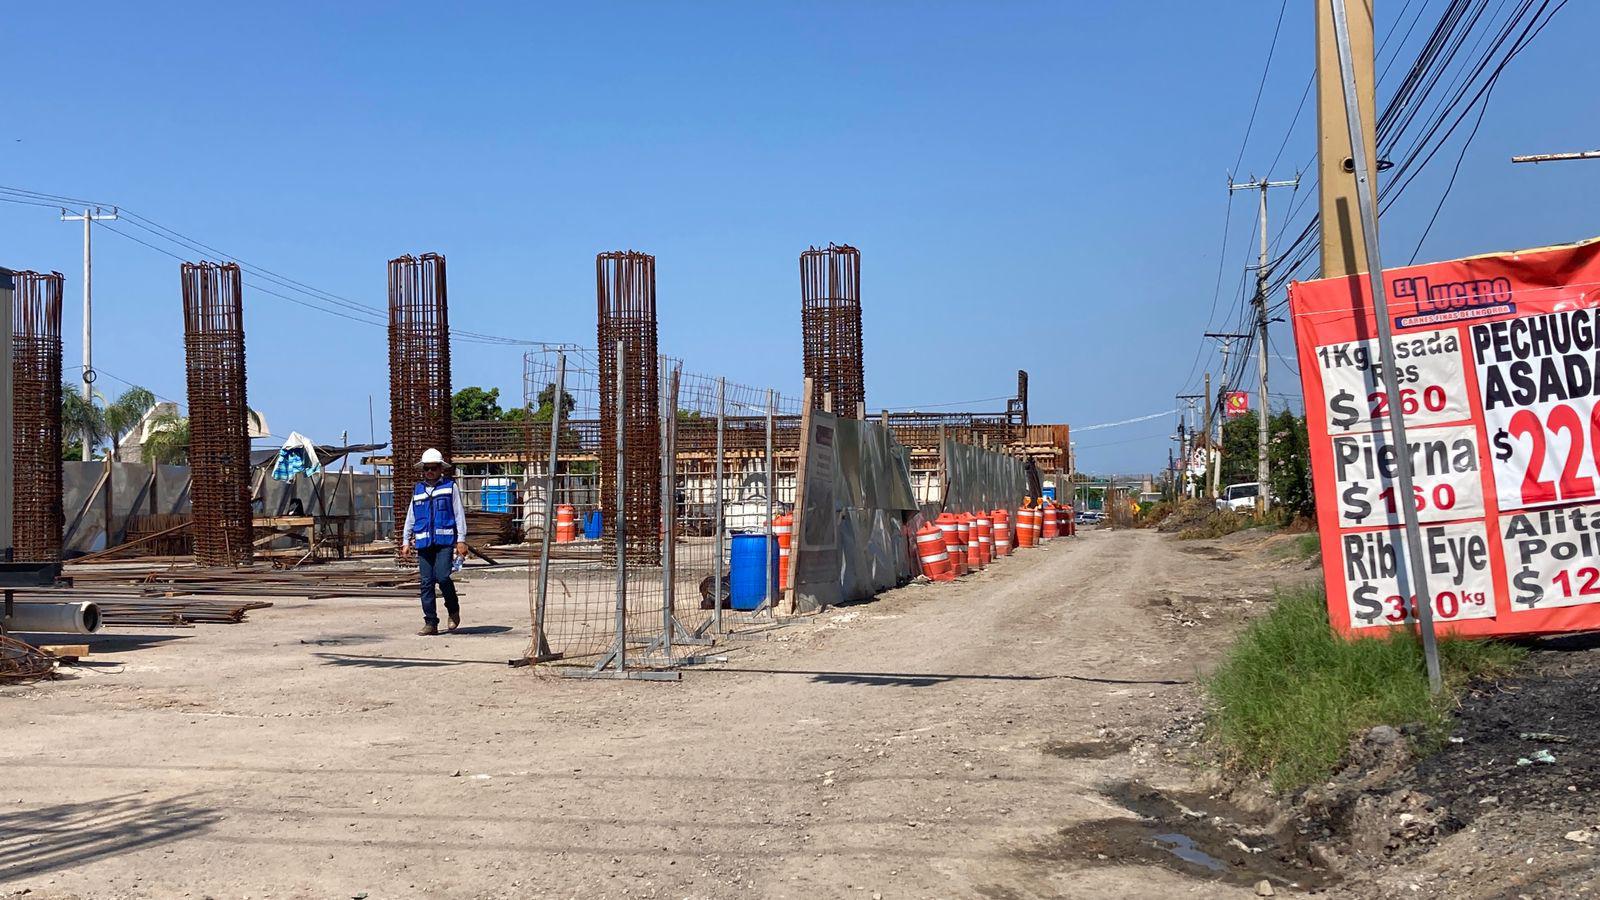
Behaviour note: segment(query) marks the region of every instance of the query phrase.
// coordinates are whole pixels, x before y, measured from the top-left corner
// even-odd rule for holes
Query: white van
[[[1225,488],[1220,497],[1215,501],[1217,509],[1245,512],[1254,510],[1260,491],[1260,484],[1256,482],[1232,484]]]

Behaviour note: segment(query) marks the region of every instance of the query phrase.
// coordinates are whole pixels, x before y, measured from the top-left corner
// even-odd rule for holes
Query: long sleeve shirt
[[[462,501],[462,491],[458,488],[452,491],[452,503],[457,532],[456,543],[464,542],[466,533],[466,515]],[[408,504],[402,534],[403,547],[413,547],[414,513],[414,506]],[[431,499],[437,486],[421,482],[413,492],[413,498],[417,490],[421,490]]]

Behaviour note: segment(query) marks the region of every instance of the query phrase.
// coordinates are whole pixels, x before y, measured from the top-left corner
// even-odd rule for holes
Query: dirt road
[[[1082,858],[1070,829],[1105,820],[1132,822],[1124,782],[1172,786],[1191,774],[1165,759],[1156,741],[1126,739],[1157,733],[1194,689],[1188,683],[1224,644],[1228,618],[1243,580],[1255,599],[1301,573],[1257,554],[1196,547],[1153,532],[1092,532],[1020,555],[956,585],[915,585],[777,632],[771,642],[732,648],[727,665],[688,673],[680,684],[567,681],[504,666],[526,648],[526,582],[480,578],[465,589],[468,635],[417,638],[414,606],[393,600],[289,601],[253,614],[249,623],[184,632],[100,636],[91,666],[60,682],[0,689],[5,746],[0,801],[0,892],[30,889],[36,897],[948,897],[1253,896],[1253,891],[1122,858]]]

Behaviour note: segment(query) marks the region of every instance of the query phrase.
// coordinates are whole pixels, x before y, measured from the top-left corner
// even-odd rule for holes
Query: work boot
[[[435,636],[439,634],[438,627],[435,625],[430,624],[425,626],[417,632],[417,635],[422,636]]]
[[[454,633],[460,625],[460,617],[459,612],[448,612],[448,632]]]

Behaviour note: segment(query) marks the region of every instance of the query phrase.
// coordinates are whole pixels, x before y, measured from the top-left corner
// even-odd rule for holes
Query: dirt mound
[[[1202,524],[1217,512],[1214,502],[1201,498],[1187,498],[1175,504],[1171,510],[1155,527],[1159,532],[1168,533],[1180,532]]]

